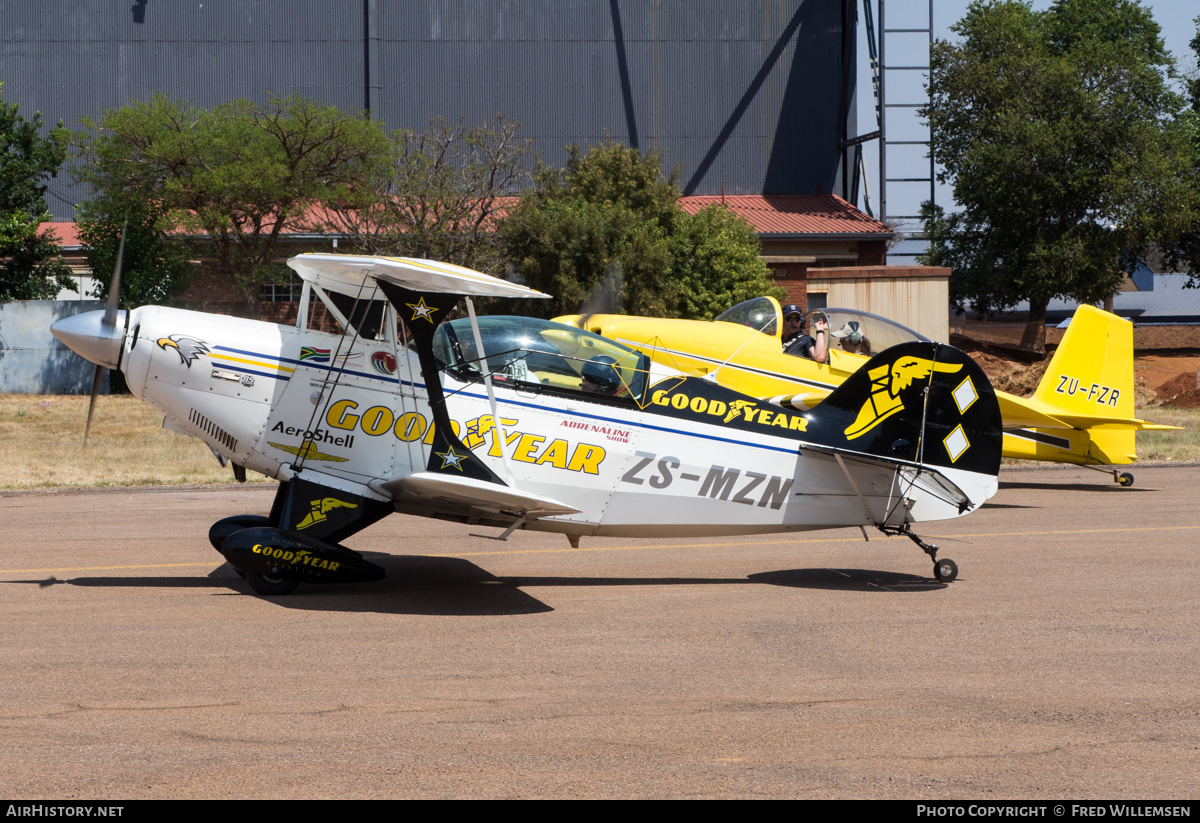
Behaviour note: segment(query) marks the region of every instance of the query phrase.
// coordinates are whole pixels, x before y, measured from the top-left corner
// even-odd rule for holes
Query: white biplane
[[[304,283],[298,323],[292,326],[151,306],[118,313],[112,296],[108,308],[55,322],[56,337],[99,367],[120,369],[131,391],[163,414],[165,428],[200,438],[243,480],[248,469],[281,481],[270,514],[231,516],[213,525],[209,539],[259,594],[285,594],[302,582],[327,583],[382,579],[385,571],[340,542],[393,511],[501,528],[501,540],[520,528],[564,533],[575,546],[582,536],[682,536],[754,534],[858,526],[909,536],[933,558],[935,578],[948,583],[958,570],[912,532],[913,524],[968,514],[995,493],[1001,450],[1001,415],[988,378],[967,356],[952,347],[926,342],[905,343],[875,356],[811,411],[790,411],[652,362],[643,354],[579,328],[531,318],[475,315],[471,297],[546,297],[537,291],[456,266],[415,259],[305,253],[287,262]],[[468,316],[446,320],[464,297]]]

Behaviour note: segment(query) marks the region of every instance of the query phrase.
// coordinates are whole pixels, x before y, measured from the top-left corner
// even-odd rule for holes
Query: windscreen
[[[464,379],[482,379],[485,367],[496,383],[592,395],[641,400],[647,384],[648,359],[643,355],[604,337],[570,326],[533,318],[505,316],[478,317],[479,328],[484,350],[483,356],[478,352],[469,319],[465,318],[441,324],[434,338],[434,355],[440,367]]]
[[[777,301],[768,297],[759,297],[737,304],[720,315],[717,320],[746,326],[771,336],[777,335],[780,307]]]

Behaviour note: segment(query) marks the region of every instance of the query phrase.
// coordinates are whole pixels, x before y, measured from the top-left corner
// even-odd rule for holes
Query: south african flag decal
[[[307,361],[317,363],[328,363],[330,360],[330,349],[321,349],[308,346],[302,346],[299,360],[303,362]]]

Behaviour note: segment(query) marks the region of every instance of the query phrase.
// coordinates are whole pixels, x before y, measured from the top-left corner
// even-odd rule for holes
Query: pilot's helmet
[[[581,369],[581,374],[597,385],[602,392],[613,393],[621,387],[621,379],[615,367],[617,359],[608,355],[597,355],[586,362]]]
[[[832,333],[832,337],[846,339],[852,344],[856,345],[862,342],[864,337],[860,325],[858,321],[851,320],[847,322],[838,330]]]

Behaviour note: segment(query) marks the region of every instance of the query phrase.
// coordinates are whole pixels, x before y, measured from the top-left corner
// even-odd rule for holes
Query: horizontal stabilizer
[[[287,262],[303,279],[344,293],[347,286],[359,283],[366,277],[394,284],[416,292],[439,293],[475,296],[516,298],[550,298],[547,294],[470,269],[447,263],[414,258],[380,257],[358,255],[316,254],[309,253],[292,258]]]
[[[1157,431],[1178,430],[1183,427],[1158,424],[1139,419],[1127,418],[1114,418],[1098,416],[1072,415],[1064,414],[1057,417],[1069,428],[1120,431]],[[1048,426],[1039,426],[1036,428],[1051,428]]]
[[[397,502],[418,502],[422,500],[436,500],[464,513],[469,511],[499,514],[521,514],[529,519],[578,513],[578,509],[551,499],[487,481],[430,472],[417,472],[376,485],[377,490],[391,494]]]
[[[958,507],[960,512],[972,509],[982,504],[983,500],[995,493],[994,483],[988,490],[986,495],[974,500],[968,493],[939,471],[923,464],[886,458],[873,455],[824,446],[807,445],[801,448],[803,454],[823,454],[832,456],[844,465],[874,466],[887,471],[899,471],[907,483],[917,483],[926,491],[940,499]]]

